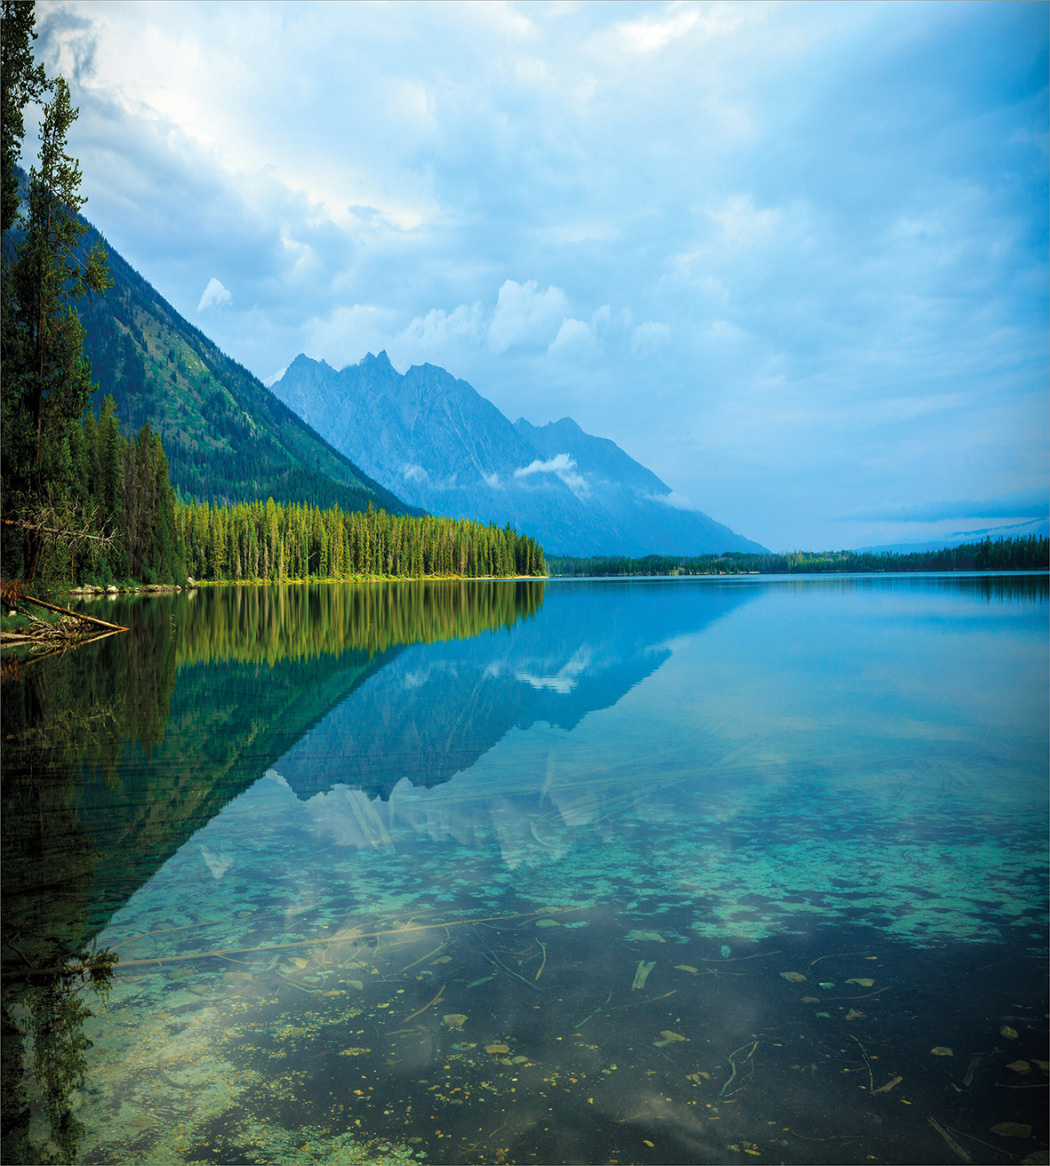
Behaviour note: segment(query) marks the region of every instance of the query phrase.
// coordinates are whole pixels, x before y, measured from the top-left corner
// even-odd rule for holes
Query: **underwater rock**
[[[1002,1122],[990,1127],[992,1132],[1004,1137],[1028,1138],[1031,1137],[1032,1127],[1027,1124],[1012,1122]]]

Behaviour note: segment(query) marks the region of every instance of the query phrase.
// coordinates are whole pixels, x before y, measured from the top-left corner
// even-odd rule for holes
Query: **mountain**
[[[116,251],[107,245],[108,266],[114,285],[105,296],[79,302],[78,309],[85,332],[84,348],[99,386],[98,398],[113,394],[118,416],[132,437],[145,422],[160,435],[168,461],[171,482],[184,497],[226,503],[268,499],[363,510],[370,504],[394,514],[413,510],[331,446],[254,377],[184,319]],[[81,242],[87,251],[99,237],[93,227]]]
[[[412,366],[403,376],[393,368],[385,351],[339,370],[300,354],[273,385],[273,392],[368,474],[407,501],[433,513],[512,525],[536,539],[549,555],[691,554],[765,550],[698,511],[675,508],[670,488],[611,441],[589,435],[569,418],[538,428],[523,419],[514,424],[466,382],[433,365]]]
[[[984,540],[1013,539],[1050,536],[1050,519],[1036,518],[1017,523],[954,533],[920,541],[873,545],[855,548],[857,553],[884,553],[902,554],[930,552],[980,542]]]

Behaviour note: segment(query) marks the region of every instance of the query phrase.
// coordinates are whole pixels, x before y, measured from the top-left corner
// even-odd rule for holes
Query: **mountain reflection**
[[[680,588],[673,583],[651,584],[640,604],[642,584],[570,584],[550,589],[542,620],[515,628],[514,635],[407,649],[366,682],[273,765],[273,772],[306,804],[319,836],[341,846],[388,847],[395,826],[435,839],[469,843],[492,830],[497,838],[507,865],[556,858],[568,848],[570,830],[595,822],[624,791],[625,774],[607,759],[599,768],[592,753],[579,757],[566,736],[587,714],[612,707],[669,659],[673,639],[698,632],[755,594],[747,587]],[[467,773],[512,731],[543,723],[555,731],[543,770],[528,764],[519,771],[504,753],[495,772]],[[590,770],[600,770],[601,777],[585,777]]]

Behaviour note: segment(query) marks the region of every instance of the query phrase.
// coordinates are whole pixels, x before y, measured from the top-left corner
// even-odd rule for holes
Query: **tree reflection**
[[[0,714],[3,726],[2,843],[2,1154],[2,1162],[74,1162],[81,1128],[71,1103],[84,1082],[90,1043],[83,1030],[95,996],[105,997],[116,956],[92,945],[109,918],[192,834],[244,790],[351,691],[408,644],[472,636],[505,628],[536,613],[543,601],[543,583],[470,584],[426,583],[228,588],[118,602],[112,608],[132,631],[45,659],[3,661]]]

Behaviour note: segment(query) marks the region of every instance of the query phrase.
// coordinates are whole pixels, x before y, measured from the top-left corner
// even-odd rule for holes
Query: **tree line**
[[[990,539],[937,550],[904,553],[847,551],[763,553],[727,552],[721,555],[685,556],[652,555],[639,558],[614,557],[569,558],[552,556],[548,561],[551,575],[576,577],[711,575],[821,573],[855,573],[921,571],[969,571],[1050,570],[1050,538],[1034,536]]]
[[[508,525],[502,528],[462,519],[392,515],[382,510],[344,511],[337,507],[277,503],[272,500],[214,507],[207,503],[178,503],[175,508],[175,536],[184,553],[185,572],[192,578],[219,581],[270,581],[320,578],[457,576],[465,578],[545,575],[546,566],[542,549],[530,536],[522,535]]]

